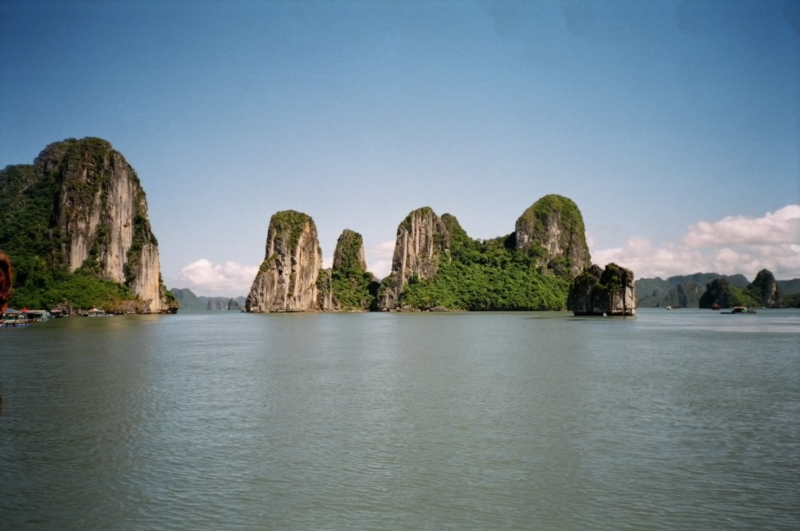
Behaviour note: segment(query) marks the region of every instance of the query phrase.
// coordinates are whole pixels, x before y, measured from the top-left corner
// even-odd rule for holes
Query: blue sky
[[[0,165],[30,162],[47,143],[69,137],[98,136],[111,141],[136,169],[148,195],[151,222],[159,240],[163,274],[169,286],[184,283],[206,293],[244,294],[252,268],[262,261],[268,221],[275,210],[296,209],[310,214],[316,221],[324,254],[329,257],[343,228],[363,233],[371,267],[384,273],[397,225],[410,210],[426,205],[456,215],[472,237],[488,238],[510,233],[518,216],[540,196],[555,192],[573,198],[582,210],[595,256],[625,262],[627,252],[660,257],[670,263],[637,262],[637,275],[688,273],[712,267],[751,274],[762,264],[776,269],[780,278],[800,275],[796,210],[799,193],[800,69],[798,0],[594,1],[464,1],[440,2],[201,2],[0,1]],[[767,227],[771,221],[783,223],[787,237],[779,242],[736,239],[691,239],[702,222],[719,229]]]

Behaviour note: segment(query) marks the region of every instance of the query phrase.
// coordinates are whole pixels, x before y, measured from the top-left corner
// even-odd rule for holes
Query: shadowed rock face
[[[392,266],[392,271],[378,295],[378,307],[383,310],[390,310],[398,308],[398,301],[405,285],[414,275],[420,280],[432,279],[438,271],[440,256],[447,240],[447,227],[429,206],[412,211],[398,227]]]
[[[257,274],[246,302],[246,311],[255,313],[315,311],[321,309],[318,300],[317,280],[322,262],[316,227],[313,220],[308,215],[294,211],[282,211],[272,216],[268,230],[265,259]]]
[[[557,195],[549,195],[540,199],[535,203],[518,218],[515,229],[516,249],[529,251],[541,257],[541,265],[554,269],[562,266],[559,260],[565,260],[564,267],[568,267],[573,277],[578,275],[587,267],[591,265],[591,259],[585,237],[585,230],[582,216],[576,204],[568,198]]]
[[[317,282],[318,306],[322,311],[340,311],[340,306],[338,300],[335,299],[333,291],[332,280],[332,273],[331,268],[320,270]]]
[[[338,239],[334,254],[332,268],[321,273],[319,282],[321,307],[325,310],[338,311],[367,311],[373,308],[375,304],[375,292],[377,288],[377,282],[374,276],[366,270],[367,266],[366,262],[362,235],[351,230],[345,229]]]
[[[0,318],[2,318],[2,314],[6,309],[9,300],[11,296],[12,280],[12,269],[10,260],[4,253],[0,252]]]
[[[777,283],[772,272],[766,269],[764,269],[758,272],[754,280],[747,288],[747,290],[757,303],[765,307],[771,307],[779,305],[780,299],[781,298]]]
[[[717,305],[723,308],[730,308],[732,305],[731,286],[728,278],[724,277],[720,277],[713,280],[707,284],[706,290],[701,297],[699,301],[699,308],[704,309],[709,309]]]
[[[606,266],[605,270],[601,270],[599,266],[593,265],[585,270],[573,280],[568,297],[568,309],[573,311],[574,315],[589,316],[593,315],[600,316],[604,315],[613,316],[630,316],[635,315],[636,301],[633,272],[612,263]]]

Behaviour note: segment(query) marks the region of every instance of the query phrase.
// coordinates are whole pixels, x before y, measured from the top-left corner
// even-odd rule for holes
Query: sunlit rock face
[[[71,273],[81,268],[104,278],[128,285],[140,300],[135,304],[136,310],[144,313],[167,311],[166,291],[161,280],[158,243],[151,229],[145,193],[135,172],[122,155],[107,141],[97,138],[85,138],[80,140],[70,139],[48,145],[36,159],[34,165],[37,173],[45,178],[51,178],[59,187],[55,208],[56,216],[56,229],[62,236],[62,255]]]
[[[578,275],[587,267],[591,265],[589,250],[586,241],[583,218],[576,204],[568,198],[557,195],[548,195],[541,198],[523,213],[516,222],[515,231],[516,249],[528,251],[539,256],[541,265],[553,269],[568,267],[573,277]]]
[[[319,303],[317,282],[321,267],[322,260],[316,227],[312,218],[305,214],[291,210],[276,213],[270,220],[267,238],[265,258],[260,267],[246,301],[246,311],[256,313],[316,311],[322,309]]]
[[[405,285],[414,277],[420,280],[430,280],[437,274],[440,256],[444,250],[447,239],[447,227],[431,208],[425,207],[413,211],[402,221],[398,227],[391,274],[385,281],[378,295],[378,307],[382,310],[392,310],[397,308],[399,299]]]

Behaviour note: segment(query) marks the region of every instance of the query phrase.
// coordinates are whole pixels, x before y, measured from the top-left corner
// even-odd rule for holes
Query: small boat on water
[[[721,309],[721,305],[715,302],[714,302],[711,307],[712,310],[719,310]]]
[[[755,314],[757,313],[755,309],[743,307],[744,306],[737,306],[732,308],[732,311],[728,312],[719,312],[722,314]]]

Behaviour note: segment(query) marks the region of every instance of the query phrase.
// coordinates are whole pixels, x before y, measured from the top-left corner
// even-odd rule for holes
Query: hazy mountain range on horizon
[[[698,272],[690,275],[677,275],[663,279],[659,277],[637,279],[635,283],[637,298],[637,307],[664,307],[668,306],[699,307],[700,298],[706,290],[707,284],[718,278],[727,278],[731,286],[739,288],[745,288],[751,283],[743,274],[725,275],[714,273],[702,273]],[[776,283],[782,296],[794,295],[800,293],[800,279],[792,279],[790,280],[777,280]]]
[[[213,297],[196,295],[190,288],[170,288],[169,290],[179,302],[181,310],[241,310],[244,306],[246,300],[246,296],[230,297],[221,296]]]

